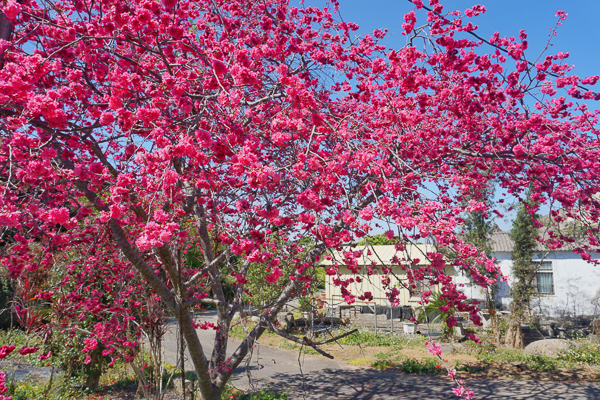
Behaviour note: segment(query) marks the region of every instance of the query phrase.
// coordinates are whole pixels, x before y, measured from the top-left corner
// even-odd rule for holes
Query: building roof
[[[361,254],[358,260],[359,265],[368,265],[374,262],[378,265],[387,265],[394,264],[393,259],[396,255],[400,261],[411,261],[419,258],[419,264],[430,264],[426,253],[438,251],[434,245],[417,244],[415,245],[406,245],[405,251],[397,251],[394,245],[379,245],[373,246],[357,245],[345,247],[340,251],[333,250],[325,255],[326,258],[322,260],[321,265],[332,265],[336,262],[343,264],[344,257],[344,253],[351,251],[360,251]],[[495,230],[491,236],[491,247],[493,253],[511,253],[514,246],[514,241],[509,237],[510,233],[506,231]],[[549,251],[558,252],[570,252],[582,243],[564,243],[561,248],[553,250],[549,250],[544,244],[537,242],[535,250],[539,252],[545,252]],[[547,233],[543,232],[542,237],[547,236]]]
[[[361,265],[367,265],[376,262],[377,265],[387,265],[391,264],[395,255],[401,260],[411,261],[419,258],[419,264],[430,264],[426,256],[428,252],[436,252],[435,247],[431,245],[416,244],[418,245],[407,245],[404,251],[397,251],[394,245],[363,246],[349,247],[339,251],[335,250],[327,254],[330,259],[325,259],[320,263],[323,265],[333,265],[335,262],[342,263],[344,257],[344,253],[351,251],[360,251],[361,255],[357,262]]]
[[[491,244],[492,252],[512,252],[514,246],[514,242],[509,236],[509,232],[499,231],[494,231],[491,236]]]
[[[509,237],[509,232],[499,231],[493,231],[491,238],[491,242],[492,252],[512,252],[514,245],[514,241]],[[577,248],[585,245],[586,243],[585,239],[581,238],[571,243],[569,242],[564,242],[560,248],[551,250],[545,245],[536,241],[536,245],[535,250],[538,251],[549,252],[547,251],[556,252],[570,252]],[[548,229],[545,229],[540,231],[540,237],[543,239],[550,239]],[[589,251],[598,251],[596,250],[590,249]]]

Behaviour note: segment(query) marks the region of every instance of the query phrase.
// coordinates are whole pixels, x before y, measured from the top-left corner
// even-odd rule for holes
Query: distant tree
[[[489,218],[484,212],[475,211],[467,215],[466,219],[466,223],[464,227],[464,240],[469,243],[475,246],[483,252],[490,256],[492,251],[491,236],[496,226],[493,219]]]
[[[465,220],[466,222],[463,228],[464,236],[464,241],[474,246],[479,250],[479,254],[484,254],[489,258],[492,252],[492,246],[491,237],[496,226],[494,219],[486,212],[478,210],[473,210],[467,214]],[[488,287],[484,288],[486,306],[490,315],[491,323],[496,342],[499,342],[499,330],[496,316],[495,293],[495,284]],[[496,270],[490,272],[486,269],[485,265],[473,262],[481,273],[496,282],[499,276]],[[487,206],[489,206],[493,197],[494,192],[493,187],[487,189],[482,197]]]
[[[367,244],[367,243],[372,246],[385,245],[392,245],[398,243],[397,239],[399,239],[397,237],[390,239],[385,235],[387,234],[375,234],[377,235],[368,236],[358,243],[359,246],[363,246]]]
[[[531,306],[531,300],[534,295],[533,282],[537,268],[532,262],[537,243],[538,230],[535,222],[539,216],[534,212],[535,206],[530,197],[525,201],[520,206],[509,237],[514,241],[514,246],[511,257],[513,261],[512,272],[514,280],[510,293],[512,297],[511,310],[511,316],[509,322],[509,328],[507,332],[506,343],[509,347],[520,348],[524,347],[522,332],[520,326],[526,319]]]
[[[291,283],[290,277],[294,278],[295,264],[307,254],[298,246],[291,246],[276,233],[273,233],[273,240],[274,246],[272,250],[281,260],[279,266],[282,271],[282,275],[278,282],[280,285],[275,285],[266,278],[271,274],[268,263],[252,263],[249,268],[245,276],[245,290],[244,294],[246,302],[255,307],[270,307],[281,295],[286,285]],[[323,268],[313,264],[306,272],[305,282],[309,284],[303,287],[298,295],[303,298],[307,298],[313,295],[316,289],[324,287],[325,275]],[[314,245],[314,241],[310,238],[304,238],[299,245],[309,248]]]

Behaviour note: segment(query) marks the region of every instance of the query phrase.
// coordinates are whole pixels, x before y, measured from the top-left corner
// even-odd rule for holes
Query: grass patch
[[[554,372],[561,367],[568,368],[570,363],[566,362],[543,355],[527,355],[520,349],[499,349],[499,348],[492,351],[483,351],[474,355],[480,361],[487,363],[508,363],[519,362],[525,364],[532,370],[540,372]]]
[[[37,347],[42,348],[41,339],[34,334],[28,335],[23,331],[19,329],[13,329],[11,330],[0,330],[0,345],[8,344],[17,346],[11,354],[6,357],[6,359],[18,358],[27,362],[35,366],[40,366],[47,363],[46,362],[42,363],[39,360],[39,352],[23,356],[17,352],[19,349],[25,346],[30,347]]]
[[[358,332],[340,339],[337,342],[342,345],[354,345],[368,347],[400,346],[409,348],[425,346],[426,338],[419,336],[415,336],[415,338],[407,338],[394,334],[385,334],[376,333],[366,330],[359,330]],[[331,333],[335,336],[342,334],[346,331],[341,330]]]
[[[554,372],[560,367],[562,363],[558,360],[542,355],[534,355],[527,357],[526,363],[532,370],[540,372]]]
[[[600,365],[600,345],[591,343],[584,343],[577,349],[571,349],[562,353],[557,356],[558,360],[570,362],[577,364]]]
[[[281,342],[278,347],[278,348],[288,350],[292,350],[297,349],[298,345],[297,343],[289,341],[286,340],[286,341]]]
[[[289,341],[286,340],[279,343],[278,348],[288,350],[297,350],[299,346],[297,343]],[[304,354],[315,355],[320,354],[311,347],[307,346],[301,346],[301,353]]]
[[[392,346],[389,351],[376,353],[373,355],[376,360],[382,360],[380,361],[387,360],[400,361],[405,359],[408,357],[403,354],[402,353],[403,347],[401,346]]]
[[[221,400],[232,400],[230,399],[239,400],[288,400],[288,396],[287,393],[280,393],[264,390],[257,392],[248,392],[231,388],[228,385],[221,395]]]
[[[238,320],[232,324],[230,328],[229,335],[233,338],[238,340],[242,340],[246,338],[248,332],[250,332],[258,324],[249,320],[245,322]]]
[[[432,358],[424,358],[420,361],[412,358],[408,358],[401,364],[400,369],[402,372],[414,374],[433,374],[440,375],[446,372],[445,368],[441,367],[438,361]]]

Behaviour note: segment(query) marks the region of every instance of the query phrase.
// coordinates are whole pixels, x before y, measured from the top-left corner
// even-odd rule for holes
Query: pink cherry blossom
[[[282,0],[250,1],[97,1],[86,7],[76,1],[59,0],[52,2],[8,0],[1,9],[13,26],[10,41],[0,41],[0,150],[2,193],[0,200],[1,259],[12,279],[25,287],[32,272],[60,270],[61,280],[49,279],[37,297],[60,307],[60,328],[85,330],[84,354],[100,348],[103,355],[130,361],[142,337],[140,312],[151,305],[174,316],[184,332],[204,397],[218,395],[264,330],[262,325],[235,349],[227,348],[232,310],[245,310],[270,322],[292,298],[310,293],[316,271],[322,268],[345,302],[373,301],[375,292],[354,293],[357,284],[373,281],[384,288],[386,301],[399,305],[404,293],[425,283],[439,289],[443,312],[452,309],[467,313],[474,324],[481,324],[477,302],[470,302],[446,270],[459,270],[483,288],[504,280],[494,259],[461,239],[465,213],[477,211],[490,217],[500,215],[496,204],[488,204],[483,194],[491,187],[516,199],[530,189],[536,202],[552,207],[546,225],[578,220],[585,232],[575,251],[588,261],[598,245],[600,145],[596,132],[599,114],[591,109],[600,96],[591,89],[599,75],[580,78],[566,61],[568,53],[531,55],[525,31],[514,37],[495,32],[485,43],[469,33],[477,32],[476,19],[487,10],[480,4],[465,10],[447,10],[436,0],[407,2],[402,27],[408,45],[391,49],[384,45],[385,30],[357,36],[358,24],[339,19],[336,8],[294,7]],[[390,266],[363,261],[377,256],[353,245],[381,230],[395,245]],[[254,272],[261,273],[269,290],[281,294],[266,310],[254,305],[250,282]],[[217,325],[196,322],[188,311],[209,304],[217,306]],[[409,258],[405,251],[425,239],[443,249]],[[208,344],[198,339],[196,329],[210,329],[215,336],[213,355],[203,353]],[[549,237],[547,245],[555,249],[576,239],[567,235]],[[396,264],[407,273],[401,286],[390,277]],[[427,37],[431,45],[415,45],[413,35]],[[427,347],[438,358],[442,347],[432,342]],[[462,385],[456,391],[468,398],[473,394]],[[423,292],[422,305],[430,301],[432,291]],[[25,306],[17,314],[25,320],[29,311]],[[13,351],[2,346],[0,357]],[[567,13],[558,12],[559,24]]]

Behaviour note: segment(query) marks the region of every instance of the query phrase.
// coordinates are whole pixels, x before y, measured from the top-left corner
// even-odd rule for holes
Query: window
[[[553,277],[553,273],[552,262],[548,261],[544,261],[542,262],[535,262],[538,266],[535,277],[533,282],[533,286],[537,293],[545,295],[551,295],[555,294],[554,290]]]

